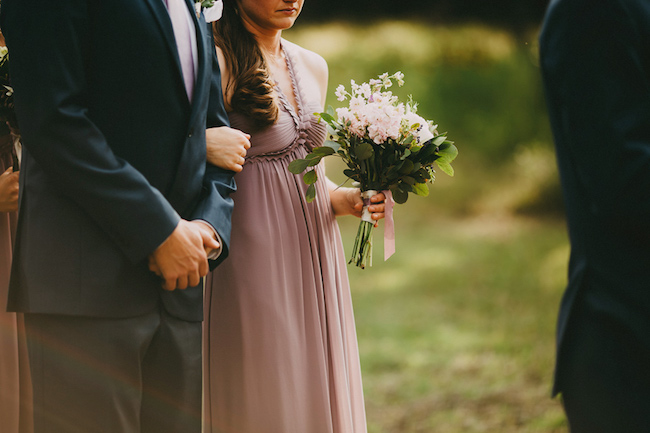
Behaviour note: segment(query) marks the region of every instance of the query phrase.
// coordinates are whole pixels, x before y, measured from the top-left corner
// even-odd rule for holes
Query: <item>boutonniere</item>
[[[223,8],[223,4],[222,0],[195,0],[195,7],[198,18],[202,10],[207,24],[218,20],[222,15]]]

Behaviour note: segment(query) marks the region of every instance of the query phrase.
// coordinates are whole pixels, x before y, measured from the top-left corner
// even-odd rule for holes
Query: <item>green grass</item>
[[[420,103],[420,114],[435,121],[455,140],[460,152],[454,179],[439,172],[429,198],[413,197],[395,210],[397,252],[388,262],[382,262],[382,229],[376,230],[373,268],[362,270],[349,266],[355,308],[370,433],[567,432],[566,422],[559,402],[550,398],[554,357],[555,320],[565,281],[569,250],[559,193],[559,186],[537,65],[535,32],[519,37],[500,29],[471,24],[448,27],[397,21],[365,24],[330,23],[296,28],[285,37],[323,55],[330,66],[330,104],[335,105],[334,87],[353,79],[360,83],[383,72],[404,71],[407,85],[395,92],[403,98],[410,94]],[[344,217],[340,222],[345,246],[349,255],[359,220]],[[328,175],[341,183],[340,162],[328,160]]]
[[[568,250],[564,225],[560,222],[520,218],[475,217],[459,220],[433,214],[422,215],[417,206],[397,212],[397,253],[385,263],[381,261],[381,230],[376,230],[375,264],[370,270],[350,268],[370,430],[375,433],[456,432],[566,432],[560,405],[549,397],[553,366],[555,317],[563,286]],[[356,229],[356,220],[342,221],[342,231],[348,250]]]

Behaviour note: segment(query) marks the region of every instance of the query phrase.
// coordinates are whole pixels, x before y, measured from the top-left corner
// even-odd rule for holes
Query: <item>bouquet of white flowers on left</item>
[[[291,173],[298,174],[318,164],[324,156],[335,155],[341,157],[347,166],[344,174],[359,185],[364,199],[364,210],[350,261],[362,268],[371,264],[373,222],[367,209],[371,197],[381,191],[387,195],[386,226],[387,237],[392,239],[392,202],[403,203],[407,201],[409,192],[426,197],[429,193],[428,183],[434,181],[434,163],[444,172],[453,177],[454,172],[451,163],[458,154],[457,148],[445,135],[437,133],[437,126],[417,114],[417,104],[410,100],[403,104],[389,89],[395,80],[400,86],[404,84],[402,72],[398,72],[390,76],[385,73],[367,83],[357,84],[351,80],[351,93],[341,84],[335,92],[339,101],[349,100],[348,106],[335,110],[330,106],[326,112],[317,115],[328,124],[328,138],[322,147],[316,148],[303,159],[294,160],[289,166]],[[308,170],[302,179],[308,184],[307,201],[313,201],[315,194],[316,170]],[[394,246],[388,246],[386,258],[394,251]]]

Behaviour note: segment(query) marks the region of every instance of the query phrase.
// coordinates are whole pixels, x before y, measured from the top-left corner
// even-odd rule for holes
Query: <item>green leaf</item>
[[[354,151],[356,156],[359,160],[365,160],[369,158],[373,155],[374,151],[373,146],[369,143],[365,142],[361,142],[354,147]]]
[[[405,182],[401,181],[398,185],[398,188],[406,192],[411,192],[413,191],[413,187],[409,184]]]
[[[400,171],[401,174],[409,174],[413,171],[414,165],[414,163],[413,162],[409,160],[405,160],[402,166],[399,171]]]
[[[312,183],[307,189],[306,194],[306,198],[307,202],[311,203],[315,198],[316,196],[316,192],[315,187]]]
[[[404,160],[405,159],[411,155],[412,153],[410,149],[405,149],[403,154],[400,159]]]
[[[458,154],[458,150],[454,144],[450,142],[446,142],[442,145],[441,145],[436,153],[439,157],[435,162],[442,171],[450,176],[454,176],[454,171],[450,163],[456,158]]]
[[[326,140],[323,145],[325,148],[325,146],[330,148],[333,149],[334,152],[333,153],[339,150],[341,146],[338,142],[329,140]]]
[[[314,184],[317,180],[318,179],[317,174],[315,170],[310,170],[304,174],[303,179],[306,184],[310,185]]]
[[[391,190],[393,197],[394,201],[398,204],[402,204],[406,202],[408,198],[408,192],[402,190],[396,187],[395,189],[391,188]]]
[[[329,105],[326,111],[326,113],[333,117],[337,116],[336,115],[336,112],[334,108],[330,105]]]
[[[428,184],[424,183],[418,183],[414,185],[413,190],[414,193],[420,196],[424,196],[425,197],[429,195],[429,188]]]
[[[447,162],[442,159],[438,159],[437,161],[436,159],[436,163],[441,170],[448,175],[452,177],[454,176],[454,170],[452,166]]]
[[[319,158],[315,158],[310,160],[308,164],[308,167],[313,167],[319,164],[322,159],[320,156]]]
[[[308,167],[309,161],[305,159],[296,159],[289,164],[288,168],[291,173],[295,174],[299,174],[301,173]]]
[[[446,153],[457,154],[458,150],[452,141],[445,141],[437,147],[437,153],[448,154]]]
[[[337,122],[335,118],[330,114],[326,112],[324,113],[320,113],[320,117],[326,122],[329,124],[336,124]]]
[[[439,146],[445,142],[447,138],[445,135],[439,135],[433,139],[431,144],[435,146]]]
[[[413,186],[416,183],[414,178],[410,176],[404,176],[402,179],[402,181],[408,184]]]
[[[321,146],[323,147],[318,147],[314,149],[313,149],[312,153],[318,155],[322,157],[331,155],[335,153],[335,149],[331,147],[327,146]]]

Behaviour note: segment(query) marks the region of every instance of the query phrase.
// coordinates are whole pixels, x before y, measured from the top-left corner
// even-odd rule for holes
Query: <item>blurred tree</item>
[[[334,0],[320,2],[308,1],[304,8],[303,17],[311,21],[320,21],[330,19],[363,20],[364,21],[389,18],[428,20],[435,22],[481,21],[491,24],[505,26],[517,31],[540,23],[549,0],[415,0],[402,2],[383,0],[358,0],[352,1]]]

